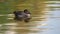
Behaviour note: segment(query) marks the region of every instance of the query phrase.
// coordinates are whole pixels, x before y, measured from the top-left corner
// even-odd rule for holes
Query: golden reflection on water
[[[40,22],[47,19],[44,18],[46,17],[38,16],[34,17],[36,18],[33,17],[29,23],[21,22],[17,22],[18,25],[16,27],[18,28],[14,30],[16,30],[17,34],[24,34],[33,33],[37,33],[43,30],[46,30],[46,28],[37,28],[38,25],[40,26],[45,24],[41,24]],[[36,15],[37,15],[37,14],[36,13]],[[38,23],[39,23],[39,24],[38,24]]]
[[[32,15],[32,18],[30,22],[28,23],[26,23],[22,21],[21,22],[19,21],[10,20],[11,23],[16,23],[18,25],[9,25],[5,26],[9,28],[5,31],[5,33],[3,34],[10,34],[8,33],[13,34],[25,34],[36,33],[43,32],[43,31],[48,29],[46,28],[41,28],[36,26],[42,26],[43,24],[43,26],[45,25],[40,22],[45,21],[46,21],[46,17],[47,16],[43,15],[37,13],[37,14]],[[17,33],[14,33],[15,32]]]
[[[0,28],[0,33],[3,33],[3,34],[37,34],[37,33],[40,34],[40,32],[43,32],[44,30],[48,30],[48,28],[45,28],[43,27],[43,28],[40,28],[40,26],[49,26],[44,22],[47,21],[48,16],[47,15],[50,15],[53,16],[52,14],[47,14],[52,11],[48,11],[52,9],[48,9],[49,8],[51,8],[46,6],[46,4],[48,4],[49,2],[45,4],[45,3],[43,3],[44,1],[43,2],[40,2],[40,0],[37,0],[36,1],[34,0],[33,4],[32,3],[28,3],[26,2],[27,4],[23,3],[21,4],[20,3],[16,5],[16,7],[15,8],[19,10],[22,10],[25,9],[27,7],[31,12],[32,14],[31,16],[32,16],[32,18],[31,21],[29,23],[26,23],[22,21],[15,21],[11,18],[15,16],[12,16],[11,14],[10,15],[8,15],[8,19],[7,20],[10,20],[8,21],[9,22],[8,25],[7,24],[3,24],[3,26]],[[60,17],[51,17],[51,18],[60,18]],[[32,2],[29,0],[29,2]],[[48,7],[45,9],[45,7]],[[11,23],[13,23],[12,25]],[[24,5],[22,6],[22,5]],[[35,6],[33,7],[33,6]],[[46,10],[48,10],[46,11]],[[46,13],[48,13],[46,14]],[[36,2],[37,1],[37,2]],[[14,3],[13,3],[14,4]],[[12,17],[11,17],[12,16]]]
[[[44,30],[48,30],[45,28],[41,28],[36,26],[41,26],[45,24],[41,24],[41,21],[46,21],[46,16],[44,15],[45,13],[43,5],[46,5],[41,3],[40,3],[42,7],[37,9],[38,10],[35,10],[31,12],[32,14],[32,18],[30,22],[28,23],[26,23],[22,21],[23,22],[11,20],[9,22],[18,24],[16,25],[11,26],[13,25],[8,26],[7,24],[8,28],[8,30],[4,33],[6,34],[11,33],[8,31],[13,31],[11,32],[15,31],[16,33],[17,34],[24,34],[35,33],[42,32]],[[11,34],[13,34],[12,32]],[[23,6],[22,5],[22,7],[23,7]],[[40,6],[39,5],[39,7],[40,7]],[[7,32],[9,33],[6,33]]]

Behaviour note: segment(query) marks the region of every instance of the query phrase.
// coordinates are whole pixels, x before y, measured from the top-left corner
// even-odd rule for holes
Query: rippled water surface
[[[45,15],[40,16],[40,13],[39,14],[34,14],[34,15],[32,15],[32,18],[31,21],[29,23],[25,23],[25,22],[17,22],[17,21],[12,20],[12,17],[6,18],[11,21],[9,23],[0,24],[0,34],[60,34],[60,10],[59,10],[60,8],[49,8],[50,6],[54,7],[55,6],[55,7],[57,7],[58,5],[56,6],[56,4],[53,4],[54,6],[52,6],[51,4],[49,5],[48,3],[46,6],[49,6],[45,8],[47,10],[44,11],[45,12]],[[12,16],[12,14],[8,14],[8,16]],[[0,16],[4,16],[4,15],[0,15]],[[59,5],[60,6],[60,5]],[[48,8],[48,9],[47,9]],[[53,9],[53,10],[52,9]],[[7,15],[6,16],[7,16]]]

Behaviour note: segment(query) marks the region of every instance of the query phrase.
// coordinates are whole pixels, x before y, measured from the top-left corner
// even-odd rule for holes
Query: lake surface
[[[17,22],[17,21],[16,22],[13,20],[13,22],[11,22],[12,21],[12,18],[8,18],[8,19],[11,19],[11,21],[10,21],[9,23],[5,23],[5,24],[0,24],[0,34],[60,34],[60,8],[49,8],[50,6],[52,6],[52,7],[57,7],[57,6],[60,6],[59,4],[53,4],[54,6],[51,5],[51,4],[48,4],[46,5],[47,7],[46,7],[44,12],[45,12],[45,15],[40,16],[40,14],[34,14],[34,15],[32,15],[32,18],[31,21],[29,23],[25,23],[25,22]],[[58,2],[58,1],[57,1]],[[11,22],[11,23],[10,22]]]

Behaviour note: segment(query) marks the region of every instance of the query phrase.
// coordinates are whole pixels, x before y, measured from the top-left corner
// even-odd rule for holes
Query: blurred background
[[[60,0],[0,0],[0,34],[60,34]],[[29,23],[21,22],[14,21],[13,18],[14,18],[13,11],[18,10],[22,10],[23,12],[24,9],[28,9],[31,13],[32,18],[30,22]]]

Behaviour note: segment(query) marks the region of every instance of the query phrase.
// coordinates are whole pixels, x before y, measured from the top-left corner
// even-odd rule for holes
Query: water
[[[16,20],[16,22],[13,20],[11,19],[14,19],[9,17],[9,18],[6,19],[11,20],[11,23],[9,22],[10,23],[0,24],[0,34],[60,34],[60,22],[59,24],[60,20],[60,9],[59,11],[60,7],[59,9],[53,8],[55,10],[51,10],[49,7],[48,9],[46,8],[45,7],[46,10],[45,13],[46,11],[45,15],[41,16],[36,16],[39,14],[35,14],[34,13],[35,17],[33,17],[31,21],[29,23],[21,22],[17,22]],[[12,14],[7,15],[9,16],[10,15],[11,17]],[[55,5],[55,4],[54,3],[54,5]],[[54,7],[54,6],[53,5],[53,7]]]

